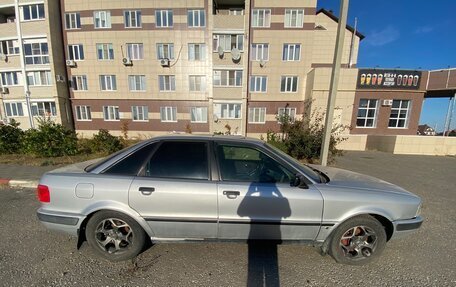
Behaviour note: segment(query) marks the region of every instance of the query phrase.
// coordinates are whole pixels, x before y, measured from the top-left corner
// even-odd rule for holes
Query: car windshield
[[[280,156],[285,158],[290,162],[297,168],[303,172],[306,176],[310,178],[315,182],[320,183],[323,181],[318,170],[317,170],[306,165],[305,165],[289,155],[271,144],[265,143],[265,146],[276,153],[280,154]]]

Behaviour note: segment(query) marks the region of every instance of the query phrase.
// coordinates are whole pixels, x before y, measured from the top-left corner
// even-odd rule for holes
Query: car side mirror
[[[297,187],[304,189],[308,189],[309,187],[306,182],[304,176],[300,174],[296,174],[294,178],[290,183],[290,186]]]

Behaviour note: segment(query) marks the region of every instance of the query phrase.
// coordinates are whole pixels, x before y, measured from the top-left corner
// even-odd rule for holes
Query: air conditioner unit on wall
[[[66,60],[66,66],[71,67],[76,67],[76,62],[73,60]]]
[[[387,100],[383,100],[382,105],[383,106],[391,106],[393,102],[393,100],[385,99]]]
[[[160,59],[160,63],[162,67],[168,67],[170,64],[170,60],[167,58],[162,58],[164,59]]]
[[[9,94],[9,89],[6,87],[1,87],[1,94]]]
[[[126,57],[128,58],[124,58],[123,57],[122,62],[125,66],[132,66],[133,64],[131,58]]]

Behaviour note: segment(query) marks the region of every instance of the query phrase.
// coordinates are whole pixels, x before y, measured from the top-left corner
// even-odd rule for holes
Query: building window
[[[78,12],[74,13],[66,13],[65,16],[65,26],[67,30],[75,29],[79,29],[81,28],[80,13]]]
[[[162,91],[175,91],[175,76],[173,75],[159,75],[159,90]]]
[[[25,61],[27,65],[32,65],[49,64],[49,58],[48,43],[46,42],[36,42],[32,43],[25,43],[24,46]]]
[[[207,107],[192,107],[191,110],[191,122],[198,123],[207,123]]]
[[[4,86],[17,86],[22,84],[21,77],[22,79],[22,73],[17,71],[13,71],[15,72],[4,72],[0,73],[1,77],[1,85]]]
[[[155,11],[155,17],[156,27],[172,27],[173,25],[173,11],[171,10],[159,10]]]
[[[145,79],[145,75],[129,75],[128,77],[129,87],[130,91],[145,91],[146,89]]]
[[[87,77],[84,75],[76,75],[72,76],[72,78],[71,85],[73,89],[74,90],[80,91],[84,91],[88,90]]]
[[[104,120],[107,121],[119,121],[120,119],[119,111],[119,107],[117,106],[103,106],[103,112]]]
[[[166,59],[164,58],[170,59],[174,59],[174,45],[171,43],[167,43],[169,44],[157,44],[157,59]]]
[[[33,117],[34,116],[46,117],[53,116],[57,116],[57,114],[55,102],[33,102],[35,103],[31,103],[31,108]]]
[[[23,20],[26,21],[37,20],[46,18],[45,17],[44,4],[35,4],[31,5],[26,5],[22,6],[23,16]]]
[[[283,49],[283,53],[282,60],[285,61],[299,61],[300,59],[300,44],[284,44]]]
[[[127,43],[127,57],[131,59],[132,60],[143,60],[144,58],[144,53],[143,44],[141,43]]]
[[[205,51],[206,47],[205,44],[188,44],[188,59],[191,61],[200,61],[205,60]]]
[[[269,45],[265,43],[261,43],[263,44],[252,44],[251,47],[252,51],[251,52],[251,60],[254,61],[259,61],[263,60],[265,61],[269,60]]]
[[[282,76],[281,79],[281,92],[297,92],[298,81],[298,77],[296,76]]]
[[[376,121],[378,105],[378,100],[374,99],[360,99],[356,123],[357,127],[375,127],[376,125]]]
[[[22,104],[21,102],[11,102],[9,103],[5,103],[5,106],[6,116],[11,117],[25,116],[24,115]]]
[[[0,53],[10,55],[19,55],[19,44],[18,40],[8,40],[0,42],[1,46],[0,47]]]
[[[175,107],[165,106],[167,107],[160,107],[160,116],[161,122],[177,122],[177,108]]]
[[[109,11],[95,11],[94,14],[94,27],[97,28],[111,28],[111,12]]]
[[[97,50],[97,59],[100,60],[112,60],[114,59],[114,55],[113,46],[111,43],[98,43],[100,44],[96,44]]]
[[[241,87],[242,85],[242,75],[243,71],[241,70],[214,70],[213,77],[213,84],[214,86],[223,87]]]
[[[84,54],[83,45],[81,44],[78,44],[74,45],[68,45],[68,56],[70,60],[72,60],[79,61],[84,60]]]
[[[48,86],[52,85],[52,81],[51,72],[49,71],[36,71],[32,72],[27,72],[27,79],[28,85],[33,86]]]
[[[76,106],[76,112],[77,120],[80,121],[91,121],[92,119],[91,114],[91,110],[90,106]]]
[[[265,122],[266,108],[264,107],[257,107],[253,108],[249,108],[249,115],[248,122],[251,123],[260,123],[264,124]]]
[[[288,119],[292,121],[294,121],[296,117],[296,108],[286,107],[282,108],[279,108],[278,111],[278,115],[279,121],[283,119]]]
[[[285,19],[284,26],[287,28],[302,28],[303,26],[303,20],[304,10],[302,9],[286,9],[285,12]]]
[[[250,79],[250,92],[266,92],[267,88],[267,77],[265,76],[251,76]]]
[[[243,38],[244,40],[243,34],[215,34],[213,37],[213,47],[215,52],[218,51],[218,46],[222,47],[225,52],[230,51],[234,48],[236,48],[241,51],[243,51]]]
[[[241,117],[241,104],[233,103],[223,103],[219,104],[215,104],[214,107],[214,112],[216,116],[220,119],[240,119]]]
[[[139,10],[133,10],[131,11],[124,11],[124,20],[125,28],[139,28],[142,26],[141,17],[141,11]]]
[[[410,100],[393,100],[393,102],[390,115],[388,127],[393,128],[407,128],[408,124],[410,107]]]
[[[206,77],[201,75],[193,75],[189,76],[189,90],[195,92],[204,92],[206,89]]]
[[[269,9],[253,9],[252,14],[252,27],[270,27],[271,14],[271,10]]]
[[[187,15],[188,23],[188,27],[205,27],[205,11],[203,10],[188,10]]]
[[[132,117],[133,121],[148,121],[148,107],[146,106],[132,106]]]
[[[114,75],[100,75],[99,80],[100,78],[100,87],[102,91],[113,91],[117,90],[116,81],[116,76]]]

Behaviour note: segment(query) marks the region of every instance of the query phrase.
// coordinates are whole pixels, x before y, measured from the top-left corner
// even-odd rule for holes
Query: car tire
[[[386,245],[386,234],[385,229],[382,224],[373,217],[368,215],[363,215],[352,218],[342,223],[332,234],[329,249],[330,255],[339,263],[353,265],[363,265],[371,262],[380,256]]]
[[[107,260],[116,262],[131,259],[137,256],[142,251],[146,241],[146,234],[142,227],[132,218],[119,212],[111,211],[101,211],[94,214],[89,220],[86,227],[86,238],[89,244],[96,253]]]

